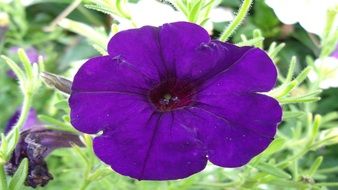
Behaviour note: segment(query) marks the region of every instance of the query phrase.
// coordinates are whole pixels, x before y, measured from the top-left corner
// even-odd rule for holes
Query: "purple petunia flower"
[[[66,147],[70,147],[72,143],[79,145],[83,145],[77,135],[68,132],[60,131],[53,130],[45,128],[37,119],[35,110],[31,109],[29,113],[28,117],[25,123],[20,132],[20,138],[18,144],[15,149],[11,158],[7,164],[6,162],[6,171],[8,175],[13,175],[19,166],[21,162],[24,158],[28,158],[29,167],[28,168],[28,175],[26,179],[25,185],[33,187],[42,186],[46,185],[53,177],[49,172],[45,158],[54,150],[60,148]],[[15,124],[19,118],[20,112],[17,111],[12,117],[9,121],[5,129],[5,133],[9,132]]]
[[[253,47],[238,47],[228,43],[212,40],[204,29],[197,25],[185,22],[177,22],[157,27],[147,26],[137,29],[122,31],[113,36],[108,45],[109,55],[90,59],[80,68],[74,79],[69,103],[71,108],[71,121],[75,128],[85,133],[94,134],[102,130],[103,134],[94,139],[94,150],[97,156],[120,174],[143,180],[167,180],[185,178],[204,169],[208,160],[214,164],[223,167],[238,167],[244,165],[261,152],[270,144],[274,137],[278,123],[281,121],[282,109],[275,99],[259,93],[271,90],[276,82],[277,71],[272,61],[264,51]]]

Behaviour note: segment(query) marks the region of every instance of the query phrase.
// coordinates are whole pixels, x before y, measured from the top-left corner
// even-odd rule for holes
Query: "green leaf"
[[[199,25],[203,26],[211,19],[208,18],[206,18],[200,22],[199,21]]]
[[[289,92],[290,92],[298,86],[298,82],[297,81],[293,81],[289,83],[285,83],[285,85],[283,85],[278,88],[270,93],[270,95],[278,99],[279,99],[289,94]]]
[[[83,6],[87,7],[86,8],[101,12],[105,14],[107,14],[111,16],[113,16],[117,15],[117,13],[106,7],[102,5],[94,4],[87,4]]]
[[[285,47],[285,43],[282,43],[277,46],[268,51],[269,56],[274,60],[276,59],[278,53]]]
[[[185,16],[187,17],[189,13],[185,4],[180,0],[176,0],[174,3],[175,7],[178,7],[180,11],[182,11]]]
[[[115,5],[120,16],[121,16],[129,20],[131,19],[131,17],[124,9],[124,5],[126,2],[122,0],[115,0]]]
[[[63,19],[57,24],[60,26],[75,33],[85,37],[92,42],[101,47],[104,49],[106,48],[106,44],[108,41],[107,36],[95,30],[90,26],[86,24],[69,19]]]
[[[7,160],[10,159],[11,155],[14,150],[15,149],[20,137],[20,133],[18,128],[14,128],[11,133],[8,133],[10,134],[6,136],[8,144],[7,148],[5,152],[7,159]]]
[[[282,104],[296,103],[300,103],[311,102],[318,101],[322,98],[316,96],[322,92],[322,90],[316,90],[314,91],[309,93],[301,96],[295,97],[287,97],[281,98],[283,97],[278,98],[278,101]]]
[[[320,115],[316,115],[314,119],[313,127],[312,129],[312,133],[313,137],[316,137],[318,133],[320,125],[321,125],[321,117]]]
[[[338,119],[338,112],[332,112],[330,113],[329,113],[324,116],[323,116],[322,120],[322,124],[325,124]]]
[[[83,135],[83,139],[86,145],[87,148],[88,146],[90,149],[93,145],[93,140],[91,136],[89,135]]]
[[[21,69],[16,63],[6,56],[2,55],[1,56],[2,60],[3,59],[16,75],[19,80],[19,81],[24,82],[26,81],[26,77],[24,73]]]
[[[263,40],[254,44],[255,46],[261,49],[263,49],[263,44],[264,38],[260,29],[255,29],[253,32],[253,39],[259,38],[262,37],[263,39]]]
[[[62,121],[60,121],[54,118],[47,115],[38,115],[38,119],[43,122],[46,123],[52,124],[53,125],[57,127],[51,127],[47,126],[48,128],[52,128],[56,130],[61,130],[71,132],[77,132],[73,127],[73,126],[69,124]]]
[[[80,148],[78,145],[74,144],[72,144],[72,147],[74,151],[82,160],[87,166],[90,165],[90,159],[89,161],[87,154],[86,156],[85,150]]]
[[[38,63],[39,71],[41,72],[45,71],[45,65],[44,61],[43,56],[40,55],[38,58]]]
[[[1,133],[0,151],[0,167],[1,165],[1,164],[5,164],[7,162],[7,158],[8,144],[7,140],[4,134],[5,133]]]
[[[264,38],[262,37],[258,37],[245,41],[238,43],[235,45],[242,46],[251,46],[259,44],[264,41]]]
[[[20,190],[22,187],[26,179],[28,171],[28,159],[26,158],[24,158],[21,162],[18,169],[17,170],[13,176],[13,177],[10,182],[9,187],[10,190]]]
[[[305,68],[295,79],[296,82],[297,80],[298,84],[301,84],[306,78],[308,74],[311,70],[311,67],[309,66]]]
[[[59,109],[65,110],[69,109],[68,102],[67,100],[64,100],[57,102],[54,106]]]
[[[112,170],[111,169],[107,167],[102,167],[104,168],[100,168],[96,170],[96,171],[89,175],[88,180],[93,181],[95,181],[100,180],[108,175],[112,174]]]
[[[307,187],[309,186],[308,185],[301,182],[291,181],[292,180],[278,179],[273,179],[275,180],[271,180],[268,182],[269,184],[278,186],[280,188],[275,188],[278,189],[287,189],[291,188],[298,189],[311,189]]]
[[[315,174],[322,163],[323,159],[323,156],[320,156],[316,158],[316,159],[311,166],[309,170],[309,175],[310,177],[314,175]]]
[[[279,100],[280,104],[298,103],[300,103],[313,102],[318,101],[322,98],[318,97],[297,97],[293,98],[287,98]]]
[[[332,8],[327,11],[326,19],[326,23],[324,31],[322,38],[323,39],[322,42],[323,47],[328,44],[325,44],[325,42],[329,41],[328,38],[332,35],[333,31],[336,31],[337,29],[334,25],[335,20],[338,13],[338,11]],[[329,52],[327,53],[332,53],[330,52]]]
[[[296,65],[297,61],[297,59],[294,55],[291,59],[287,75],[285,81],[286,82],[290,82],[292,79]]]
[[[192,8],[189,15],[188,20],[191,22],[196,22],[198,17],[199,10],[200,10],[203,4],[201,3],[204,2],[200,0],[196,2]]]
[[[271,164],[265,163],[261,163],[256,166],[257,169],[266,173],[273,175],[277,177],[288,179],[291,179],[291,175],[281,169],[280,169],[276,167]]]
[[[268,147],[263,153],[264,156],[267,156],[279,151],[283,149],[284,147],[284,143],[285,145],[286,140],[282,138],[277,138],[272,141],[272,142]]]
[[[17,53],[18,53],[18,56],[23,65],[28,79],[31,80],[33,79],[33,72],[31,63],[25,51],[21,48],[20,48]]]
[[[297,111],[284,111],[283,114],[283,120],[285,120],[293,118],[297,118],[301,117],[305,115],[305,112]]]

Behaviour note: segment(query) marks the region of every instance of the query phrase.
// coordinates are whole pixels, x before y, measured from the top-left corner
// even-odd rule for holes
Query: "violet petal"
[[[196,138],[196,131],[184,126],[177,122],[174,115],[170,113],[156,113],[149,116],[150,112],[142,112],[134,116],[132,120],[124,123],[117,129],[112,131],[108,131],[94,140],[94,149],[99,158],[111,166],[116,171],[120,173],[137,179],[156,180],[166,180],[183,178],[203,170],[207,162],[205,147],[200,140]]]

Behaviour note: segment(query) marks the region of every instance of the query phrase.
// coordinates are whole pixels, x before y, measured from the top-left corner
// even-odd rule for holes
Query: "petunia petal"
[[[117,128],[121,122],[132,119],[133,115],[143,111],[143,110],[151,108],[147,101],[142,97],[137,95],[120,93],[108,92],[103,92],[85,93],[82,92],[78,93],[72,93],[69,102],[71,109],[71,122],[74,127],[78,130],[85,133],[94,134],[101,130]]]
[[[187,108],[180,113],[179,122],[193,129],[198,131],[198,137],[207,144],[208,152],[208,157],[210,161],[217,165],[225,167],[238,167],[245,164],[265,149],[272,141],[276,132],[277,125],[281,120],[282,111],[277,101],[264,95],[258,94],[248,94],[246,95],[239,95],[210,97],[200,98],[200,102],[189,108]],[[210,126],[209,128],[205,126]]]
[[[123,59],[119,57],[112,58],[109,56],[103,56],[101,57],[96,57],[88,60],[79,70],[74,77],[74,81],[72,85],[72,92],[79,93],[77,92],[88,93],[100,93],[107,92],[111,93],[113,92],[137,94],[146,94],[147,90],[152,86],[154,82],[150,80],[146,77],[139,71]]]
[[[276,124],[281,121],[282,111],[281,107],[278,102],[274,99],[266,95],[253,93],[249,93],[249,94],[219,95],[201,96],[197,97],[198,101],[195,106],[199,107],[226,118],[229,122],[239,124],[263,136],[272,137],[275,135],[276,129]]]
[[[199,26],[195,24],[184,22],[175,22],[177,23],[165,24],[160,29],[160,45],[165,63],[168,70],[174,72],[174,76],[179,79],[189,79],[192,81],[199,80],[199,81],[207,79],[219,72],[223,71],[233,64],[245,54],[245,52],[253,47],[240,47],[227,43],[220,42],[215,40],[211,40],[207,32]]]
[[[146,26],[139,29],[133,29],[121,32],[112,37],[108,46],[108,51],[111,57],[119,56],[139,70],[150,78],[156,81],[173,78],[181,79],[194,81],[199,78],[204,79],[213,75],[217,72],[223,71],[238,60],[247,50],[251,49],[251,47],[237,47],[228,43],[224,43],[217,41],[212,41],[206,31],[198,25],[185,22],[177,22],[164,25],[160,27],[154,27]]]
[[[163,59],[161,56],[161,50],[159,46],[158,33],[159,28],[150,26],[145,26],[138,29],[132,29],[120,32],[114,35],[109,42],[108,47],[108,52],[111,57],[115,57],[117,56],[122,58],[131,65],[132,65],[145,75],[153,80],[158,82],[166,75],[166,71],[163,63]]]
[[[94,139],[94,150],[97,156],[106,163],[110,165],[118,173],[142,180],[164,180],[177,179],[187,177],[204,169],[207,162],[206,151],[201,141],[197,140],[195,131],[180,125],[175,118],[175,114],[167,113],[153,113],[145,111],[134,116],[132,121],[123,124],[116,130],[112,131],[108,130],[101,136]]]
[[[202,93],[210,95],[211,94],[218,94],[246,92],[266,92],[272,89],[275,84],[277,76],[277,71],[272,61],[264,51],[257,48],[253,48],[245,52],[245,53],[239,60],[226,70],[219,73],[214,77],[208,80],[200,87],[202,92]]]
[[[210,38],[206,30],[199,26],[195,24],[184,22],[178,22],[174,23],[166,24],[160,27],[159,34],[159,41],[160,47],[162,51],[163,60],[167,70],[170,71],[171,77],[176,77],[180,78],[190,72],[193,63],[190,62],[190,58],[193,57],[191,54],[195,54],[202,50],[201,46],[209,44]],[[205,48],[211,50],[211,48]],[[206,63],[202,63],[205,65]]]
[[[242,47],[239,47],[229,43],[216,41],[214,40],[207,43],[201,43],[195,50],[190,52],[190,54],[181,58],[178,64],[179,69],[178,74],[178,78],[190,79],[191,82],[197,85],[209,80],[228,69],[245,55],[247,51],[251,50],[253,47],[246,46]]]
[[[76,74],[72,87],[72,93],[69,102],[71,109],[71,121],[74,127],[82,132],[91,133],[96,133],[101,130],[108,128],[115,128],[117,124],[138,111],[150,106],[146,97],[148,89],[154,84],[145,77],[132,66],[119,58],[112,58],[109,56],[103,56],[90,59],[86,62]]]

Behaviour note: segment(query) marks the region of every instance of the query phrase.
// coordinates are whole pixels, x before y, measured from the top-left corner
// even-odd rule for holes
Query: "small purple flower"
[[[54,150],[58,148],[69,147],[71,146],[70,142],[71,143],[82,145],[81,141],[77,135],[66,132],[47,129],[37,120],[36,114],[35,110],[31,109],[29,113],[28,117],[23,127],[20,132],[20,138],[17,146],[16,147],[10,160],[6,165],[6,171],[8,175],[13,175],[19,166],[20,162],[25,158],[28,158],[29,165],[28,170],[28,175],[26,180],[25,185],[33,187],[42,186],[46,185],[49,181],[53,179],[53,176],[49,173],[46,161],[45,160],[46,156],[50,154]],[[18,118],[19,118],[20,112],[17,111],[12,117],[9,121],[5,129],[5,133],[9,132],[15,124]]]
[[[338,45],[337,43],[335,50],[331,53],[331,57],[334,57],[338,59]]]
[[[97,156],[119,173],[141,180],[168,180],[185,178],[204,169],[208,160],[214,164],[223,167],[240,167],[267,148],[273,139],[278,125],[281,120],[282,110],[278,102],[274,99],[261,93],[272,89],[276,81],[277,72],[273,62],[264,51],[253,47],[238,47],[228,43],[212,40],[204,29],[197,25],[185,22],[177,22],[157,27],[147,26],[137,29],[122,31],[113,36],[108,45],[109,55],[90,59],[81,67],[74,79],[69,103],[71,108],[71,121],[75,128],[85,133],[94,134],[102,130],[103,134],[94,139],[94,150]]]
[[[39,54],[37,50],[33,47],[28,47],[24,49],[27,55],[27,56],[31,63],[37,63],[38,61]],[[16,54],[18,52],[19,48],[20,47],[15,46],[10,48],[9,47],[9,52],[13,54]]]

